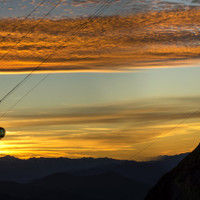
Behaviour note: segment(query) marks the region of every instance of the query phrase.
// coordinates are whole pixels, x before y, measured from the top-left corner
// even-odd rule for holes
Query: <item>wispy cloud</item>
[[[40,110],[41,111],[26,109],[8,113],[6,117],[1,121],[1,125],[5,127],[8,131],[5,140],[1,140],[1,154],[6,152],[22,157],[39,156],[68,156],[73,157],[92,156],[96,157],[101,156],[109,156],[114,158],[129,159],[136,149],[142,149],[148,144],[155,140],[160,140],[158,149],[151,150],[151,153],[147,151],[144,155],[149,156],[158,155],[158,152],[165,152],[171,146],[170,153],[184,152],[184,149],[180,149],[177,144],[182,145],[192,138],[191,145],[196,141],[194,137],[198,137],[200,110],[198,110],[200,97],[179,97],[177,98],[169,98],[136,102],[121,102],[110,104],[104,104],[89,106],[65,107],[56,109]],[[174,141],[177,141],[174,147]]]
[[[156,101],[155,104],[148,104],[148,102],[135,102],[121,103],[101,105],[92,106],[70,107],[62,108],[54,110],[43,111],[25,110],[21,110],[20,113],[14,112],[9,113],[7,117],[3,120],[7,127],[15,128],[16,127],[37,127],[48,126],[79,125],[88,125],[103,124],[112,125],[112,130],[116,124],[120,126],[120,130],[122,133],[121,129],[126,123],[129,127],[126,132],[130,132],[133,130],[132,125],[137,129],[142,126],[154,126],[158,127],[160,125],[165,124],[165,126],[168,124],[175,124],[179,121],[188,118],[194,120],[200,118],[200,110],[197,109],[199,100],[198,96],[193,98],[177,98],[161,100]],[[105,132],[110,130],[110,128],[106,128],[101,126],[97,127],[90,127],[82,129],[88,132]],[[73,133],[73,131],[69,130],[67,132]],[[63,132],[58,135],[63,134]]]

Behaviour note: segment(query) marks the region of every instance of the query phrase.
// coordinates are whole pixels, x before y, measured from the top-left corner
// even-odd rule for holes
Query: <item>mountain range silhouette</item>
[[[118,160],[107,158],[97,158],[99,159],[91,158],[72,159],[68,158],[40,158],[20,159],[10,156],[0,157],[0,181],[8,181],[22,183],[27,183],[35,179],[39,179],[59,172],[67,172],[74,175],[86,176],[90,176],[105,173],[111,171],[117,172],[117,173],[130,179],[145,183],[154,186],[160,178],[163,175],[177,165],[188,153],[172,156],[164,156],[156,160],[144,162],[140,162],[123,160]]]
[[[67,199],[72,200],[112,200],[112,199],[116,200],[120,199],[143,200],[151,187],[158,181],[161,176],[170,170],[180,162],[187,154],[181,154],[174,156],[164,156],[157,160],[145,162],[141,162],[122,160],[117,160],[106,158],[101,158],[97,159],[91,158],[74,159],[64,158],[33,158],[25,160],[20,159],[10,156],[0,157],[0,198],[4,200],[44,200],[48,199],[65,200]]]
[[[76,176],[66,173],[57,173],[29,183],[23,184],[11,182],[0,182],[0,197],[4,199],[36,200],[43,199],[43,200],[50,199],[63,200],[61,199],[80,200],[78,199],[96,200],[103,199],[101,200],[116,199],[125,199],[129,200],[136,199],[143,199],[145,195],[143,191],[148,189],[149,185],[135,181],[131,180],[116,173],[112,172],[108,172],[100,175],[92,176]]]

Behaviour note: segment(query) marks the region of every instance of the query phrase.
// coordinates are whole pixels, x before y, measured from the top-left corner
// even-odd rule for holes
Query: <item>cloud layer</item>
[[[2,65],[0,69],[1,73],[29,72],[43,62],[45,63],[37,71],[51,71],[55,72],[64,71],[83,71],[87,72],[102,71],[124,71],[141,68],[175,66],[179,65],[181,66],[198,63],[200,49],[199,45],[200,27],[200,10],[194,7],[194,9],[143,13],[125,17],[116,16],[110,17],[98,17],[92,20],[85,18],[72,19],[50,20],[45,20],[41,22],[37,20],[4,19],[0,20],[0,57]]]
[[[144,152],[140,159],[149,156],[160,155],[165,154],[166,150],[171,150],[170,154],[187,151],[184,146],[188,140],[194,140],[186,147],[191,147],[196,140],[195,137],[198,137],[200,110],[197,109],[199,102],[199,97],[192,97],[190,98],[178,98],[160,99],[152,101],[138,102],[124,102],[112,104],[106,104],[89,106],[69,107],[65,107],[55,110],[56,109],[40,110],[20,110],[20,113],[16,112],[11,112],[2,120],[1,125],[7,128],[8,132],[6,140],[2,140],[1,149],[2,153],[5,150],[13,155],[18,155],[23,158],[22,150],[25,157],[36,155],[49,156],[54,155],[61,156],[64,154],[71,157],[94,156],[108,156],[121,159],[125,158],[130,159],[135,152],[135,149],[140,149],[152,142],[159,139],[158,146],[154,145],[154,149],[150,151]],[[181,144],[184,148],[180,148]]]

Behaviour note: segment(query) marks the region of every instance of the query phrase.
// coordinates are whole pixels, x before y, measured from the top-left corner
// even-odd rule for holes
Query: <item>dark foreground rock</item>
[[[158,183],[151,189],[145,199],[146,200],[200,200],[200,144],[199,144],[196,149],[192,152],[178,164],[179,165],[162,177]]]

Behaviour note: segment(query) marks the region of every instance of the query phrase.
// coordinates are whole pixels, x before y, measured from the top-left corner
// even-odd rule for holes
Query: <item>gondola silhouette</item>
[[[5,137],[6,132],[4,128],[0,127],[0,138],[1,140],[4,136]]]

